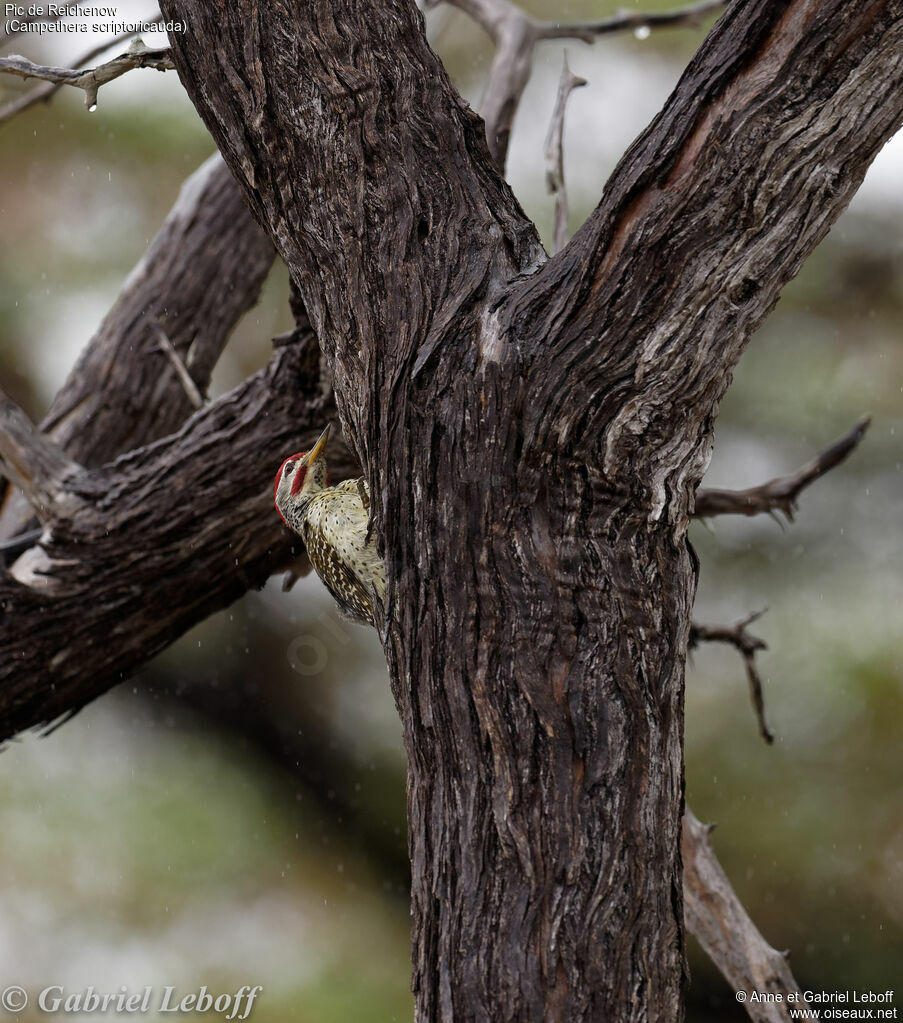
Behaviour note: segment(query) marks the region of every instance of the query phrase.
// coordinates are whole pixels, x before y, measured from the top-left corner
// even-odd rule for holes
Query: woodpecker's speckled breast
[[[320,577],[335,598],[342,612],[352,620],[373,624],[374,619],[370,586],[374,588],[380,602],[385,598],[385,568],[372,539],[367,542],[368,512],[364,509],[358,481],[350,480],[334,487],[326,488],[311,499],[300,531],[312,564]]]
[[[285,460],[276,475],[275,500],[276,507],[286,524],[302,536],[312,565],[337,602],[341,612],[351,620],[365,624],[374,624],[373,594],[381,602],[385,599],[386,581],[384,564],[369,533],[369,490],[365,480],[350,480],[333,487],[328,486],[324,452],[329,433],[328,425],[310,452],[301,452]]]

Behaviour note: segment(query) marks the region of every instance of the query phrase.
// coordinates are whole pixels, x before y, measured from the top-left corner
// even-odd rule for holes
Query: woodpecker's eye
[[[294,468],[294,462],[289,461],[291,462],[287,462],[284,468],[284,476],[286,477],[290,476]]]

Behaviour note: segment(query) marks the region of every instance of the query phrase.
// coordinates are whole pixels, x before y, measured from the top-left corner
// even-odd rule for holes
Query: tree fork
[[[414,921],[414,986],[419,1020],[680,1020],[683,968],[680,851],[683,667],[696,572],[684,537],[694,492],[707,462],[716,407],[747,339],[852,195],[873,156],[903,117],[903,2],[738,0],[715,26],[663,110],[617,168],[593,217],[559,255],[547,262],[533,228],[494,169],[479,124],[459,98],[423,38],[421,18],[408,0],[280,5],[162,0],[163,16],[188,22],[188,31],[172,38],[173,60],[194,102],[293,274],[332,372],[340,414],[367,475],[386,554],[389,589],[383,638],[408,750]]]

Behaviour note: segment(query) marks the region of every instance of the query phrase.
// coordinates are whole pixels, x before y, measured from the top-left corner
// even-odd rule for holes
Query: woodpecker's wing
[[[321,579],[334,598],[340,610],[345,617],[353,621],[372,625],[374,618],[371,597],[369,592],[336,549],[319,534],[309,530],[306,540],[308,554]]]

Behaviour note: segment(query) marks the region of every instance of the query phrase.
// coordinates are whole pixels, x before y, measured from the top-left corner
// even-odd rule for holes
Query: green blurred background
[[[252,1017],[260,1023],[410,1020],[403,749],[376,636],[341,622],[316,578],[283,593],[277,580],[194,630],[131,680],[46,738],[24,736],[0,754],[0,986],[17,983],[33,993],[50,984],[107,991],[174,984],[182,992],[264,985]],[[745,355],[723,407],[708,485],[746,486],[797,467],[869,411],[874,424],[853,459],[804,494],[797,522],[787,529],[767,517],[693,524],[702,569],[697,618],[723,624],[768,606],[755,628],[771,648],[760,658],[775,746],[759,739],[741,663],[729,649],[705,648],[694,654],[687,681],[687,794],[698,817],[720,823],[713,844],[738,893],[772,945],[792,950],[791,964],[802,987],[836,990],[893,989],[903,973],[903,809],[899,796],[901,765],[903,554],[903,346],[903,138],[884,150],[852,206],[791,285]],[[78,94],[64,94],[0,127],[0,385],[38,419],[176,198],[180,183],[213,148],[174,76],[144,70],[103,88],[97,112],[87,113]],[[705,30],[688,28],[567,45],[571,68],[590,82],[571,99],[565,141],[573,229],[588,215],[619,155],[661,105]],[[542,147],[561,63],[562,44],[543,44],[515,126],[508,175],[525,208],[549,238],[553,208],[544,190]],[[286,271],[275,268],[259,306],[246,317],[216,371],[214,393],[222,393],[268,360],[270,338],[289,326]],[[477,106],[491,51],[488,39],[459,12],[441,7],[429,13],[430,36],[465,96]],[[690,1021],[744,1019],[732,993],[691,942]],[[48,63],[70,64],[81,51],[77,42],[28,36],[5,48]],[[614,3],[536,3],[532,12],[564,20],[608,14]],[[138,0],[117,5],[121,18],[157,13]],[[2,78],[0,104],[30,86]]]

